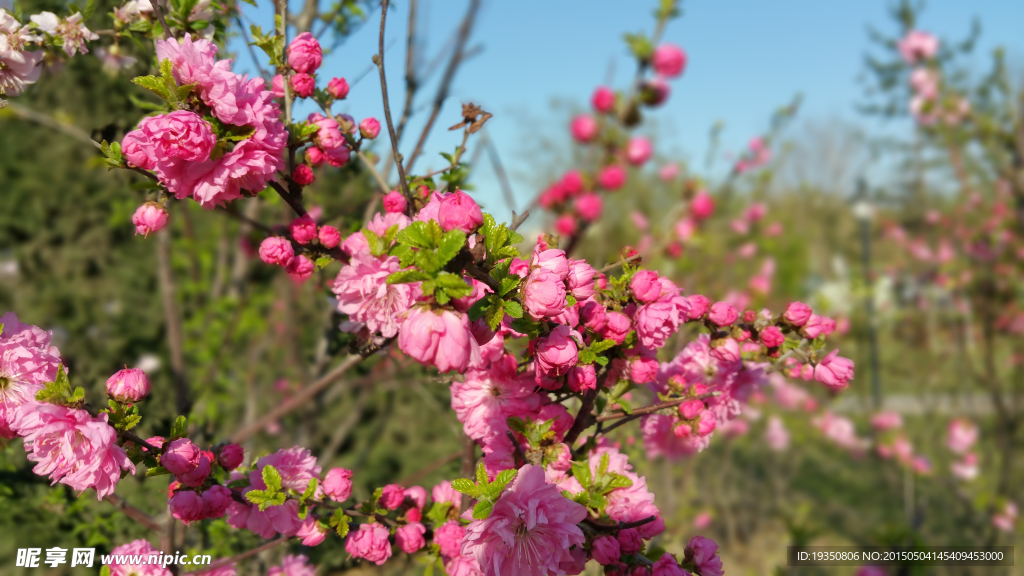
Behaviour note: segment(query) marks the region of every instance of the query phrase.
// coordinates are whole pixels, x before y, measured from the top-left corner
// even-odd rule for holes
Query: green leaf
[[[601,476],[605,475],[607,473],[607,469],[609,465],[609,456],[607,452],[603,453],[599,464],[598,475]]]
[[[483,317],[491,305],[492,295],[487,295],[472,305],[468,312],[470,320],[474,322]]]
[[[499,484],[503,487],[509,483],[515,478],[517,474],[517,470],[509,469],[511,470],[504,470],[498,473],[493,483],[494,484]]]
[[[444,524],[447,519],[448,513],[452,506],[451,502],[445,502],[439,503],[435,502],[431,506],[426,515],[429,520],[436,526]]]
[[[622,398],[618,398],[615,402],[622,410],[624,412],[629,415],[633,414],[633,410],[630,402]]]
[[[580,493],[570,496],[572,500],[581,505],[585,506],[589,505],[590,499],[589,492],[585,491],[580,492]]]
[[[247,477],[243,477],[232,481],[227,484],[227,487],[232,488],[245,488],[250,486],[250,482]]]
[[[314,477],[310,479],[306,489],[300,498],[300,501],[304,502],[312,498],[315,493],[318,486],[318,479]]]
[[[488,479],[486,468],[482,461],[478,466],[476,470],[476,474],[477,482],[478,486],[486,486],[490,483]]]
[[[512,300],[505,300],[503,306],[504,312],[508,314],[510,317],[518,319],[523,317],[524,311],[522,306],[519,302]]]
[[[440,266],[444,266],[460,252],[466,241],[466,234],[460,230],[456,229],[448,232],[443,235],[437,252]]]
[[[297,513],[300,520],[305,520],[308,513],[308,504],[305,502],[300,502],[298,506]]]
[[[367,239],[371,255],[376,257],[379,256],[385,252],[387,248],[384,244],[383,239],[371,230],[363,227],[362,232]]]
[[[608,476],[610,476],[610,480],[607,484],[609,491],[612,489],[625,488],[632,486],[634,482],[624,475],[613,473]]]
[[[591,474],[588,463],[583,463],[572,461],[571,465],[573,477],[585,488],[589,488],[591,481]]]
[[[396,237],[399,242],[416,248],[427,249],[435,248],[436,244],[430,231],[430,228],[426,222],[414,222],[399,232]]]
[[[349,531],[350,526],[349,525],[352,519],[345,514],[341,508],[335,510],[333,515],[329,518],[329,525],[336,530],[337,534],[342,538],[346,537]]]
[[[486,311],[485,318],[491,330],[497,330],[497,329],[504,317],[505,312],[504,309],[505,302],[495,297],[491,299],[491,305]]]
[[[168,470],[162,466],[147,468],[145,476],[147,477],[153,477],[171,474]]]
[[[614,340],[610,339],[605,339],[594,343],[589,346],[589,349],[596,353],[599,353],[607,350],[613,347],[617,344]]]
[[[597,357],[595,353],[592,350],[584,348],[578,352],[578,364],[585,365],[591,364],[595,362]]]
[[[70,400],[73,394],[65,371],[63,365],[59,365],[56,377],[53,382],[46,383],[43,389],[36,393],[36,401],[65,406],[70,405]]]
[[[281,488],[281,476],[274,466],[267,464],[262,470],[262,478],[269,491],[278,492]]]
[[[480,492],[476,484],[468,479],[463,478],[459,478],[451,481],[452,488],[458,492],[468,495],[475,498]]]
[[[494,504],[488,501],[480,501],[474,506],[472,515],[475,520],[482,520],[488,518],[493,508]]]
[[[102,576],[111,576],[111,570],[109,566],[105,565],[100,568],[99,575]]]
[[[185,415],[179,415],[172,424],[169,441],[184,437],[187,433],[187,421]]]
[[[521,418],[515,416],[511,416],[506,419],[507,426],[513,431],[525,435],[527,432],[527,426],[525,421]]]
[[[133,83],[153,92],[156,95],[165,101],[169,101],[170,97],[167,91],[165,82],[161,78],[150,75],[148,76],[142,76],[131,79]]]
[[[386,282],[388,284],[399,284],[416,282],[430,280],[431,276],[419,270],[404,270],[402,271],[394,272],[387,277]]]
[[[567,293],[566,298],[567,306],[572,306],[576,304],[577,302],[575,298],[571,293]]]

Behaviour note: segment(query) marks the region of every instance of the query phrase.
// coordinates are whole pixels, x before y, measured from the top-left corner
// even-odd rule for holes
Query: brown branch
[[[515,199],[510,180],[501,160],[495,145],[485,130],[482,135],[482,142],[480,143],[486,150],[490,162],[499,180],[504,201],[514,216],[515,213]],[[523,218],[525,221],[525,214]]]
[[[385,51],[384,47],[386,16],[390,0],[382,0],[381,21],[379,37],[379,49],[378,54],[374,56],[373,61],[379,71],[386,124],[388,128],[392,151],[398,169],[401,189],[408,202],[407,211],[410,215],[415,208],[414,202],[405,175],[405,170],[402,165],[402,157],[398,150],[398,140],[391,116],[385,71],[384,55]]]
[[[486,272],[471,261],[464,265],[465,271],[473,278],[485,284],[496,294],[500,291],[500,286],[497,281]]]
[[[594,407],[599,391],[597,388],[589,390],[583,395],[582,404],[572,426],[567,432],[563,440],[566,445],[571,447],[576,440],[585,429],[591,425],[591,411]]]
[[[447,464],[456,460],[463,454],[461,448],[460,450],[438,459],[426,465],[398,481],[397,483],[404,486],[412,485],[436,471]]]
[[[149,530],[159,531],[164,527],[158,521],[148,514],[131,505],[121,497],[115,494],[109,494],[103,499],[125,513],[125,515],[134,520]]]
[[[171,370],[176,394],[176,408],[178,414],[187,415],[190,411],[192,404],[188,383],[186,379],[185,368],[183,336],[181,320],[175,299],[175,288],[171,260],[171,243],[170,228],[158,231],[156,244],[157,258],[157,273],[161,291],[166,328],[166,336],[168,343]]]
[[[625,264],[642,258],[642,254],[637,254],[630,257],[619,261],[615,263],[607,265],[597,270],[598,273],[602,273],[616,268]]]
[[[185,574],[202,574],[222,567],[227,566],[256,555],[260,553],[273,548],[288,541],[290,537],[286,536],[282,536],[255,548],[247,551],[227,559],[219,560],[205,567],[194,571],[188,572]]]
[[[645,415],[651,414],[667,408],[671,408],[680,405],[691,398],[679,398],[639,409],[635,410],[630,414],[623,411],[599,416],[594,420],[598,423],[614,420],[621,420],[601,430],[603,434]],[[704,399],[720,395],[720,392],[709,392],[695,397],[699,399]]]
[[[460,25],[459,34],[453,54],[449,61],[434,99],[432,112],[404,169],[405,172],[409,172],[420,153],[430,132],[449,93],[452,82],[459,65],[464,58],[465,47],[475,18],[480,5],[480,0],[471,0],[467,12]],[[403,172],[401,165],[401,158],[396,155],[396,161],[399,165],[399,172]]]
[[[171,30],[166,21],[162,10],[160,6],[160,0],[155,0],[151,3],[155,13],[157,14],[158,19],[165,34],[167,38],[174,38],[174,36],[171,31]]]
[[[513,209],[512,214],[513,218],[510,226],[510,230],[515,231],[521,226],[530,215],[531,211],[535,206],[536,202],[533,202],[521,215],[517,215]]]
[[[12,111],[14,115],[24,120],[31,121],[63,133],[75,139],[93,146],[97,149],[101,149],[101,145],[91,138],[87,133],[76,126],[57,121],[57,120],[45,114],[25,107],[12,101],[8,101],[7,108]]]
[[[628,522],[619,522],[613,525],[609,525],[601,524],[588,518],[583,521],[585,523],[597,531],[612,532],[638,527],[655,521],[657,516],[652,515],[642,519]]]
[[[415,94],[420,86],[415,73],[415,51],[416,41],[415,34],[416,28],[417,0],[409,0],[409,13],[406,58],[406,71],[405,75],[406,87],[406,98],[404,108],[396,130],[397,142],[401,140],[407,122],[411,115]]]
[[[310,400],[318,393],[339,378],[346,372],[364,359],[363,355],[355,354],[349,356],[336,367],[319,379],[305,387],[300,392],[249,424],[245,425],[230,437],[231,442],[239,443],[247,439],[271,423],[301,406]]]

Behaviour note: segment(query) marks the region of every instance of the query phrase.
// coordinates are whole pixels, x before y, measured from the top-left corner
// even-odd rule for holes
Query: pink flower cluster
[[[233,73],[230,60],[216,60],[217,46],[208,40],[193,40],[187,33],[183,40],[169,39],[157,42],[157,59],[171,61],[175,79],[180,86],[194,84],[200,100],[209,110],[210,117],[204,117],[194,111],[182,110],[145,118],[136,129],[128,133],[122,142],[122,152],[132,165],[155,172],[162,183],[180,200],[191,196],[205,208],[212,208],[240,197],[242,190],[259,191],[266,187],[276,171],[283,167],[282,153],[287,137],[277,106],[259,78],[253,79]],[[213,120],[227,132],[222,134],[215,132]]]
[[[311,277],[316,268],[315,263],[304,254],[296,255],[294,247],[287,237],[280,236],[271,236],[262,241],[259,250],[259,256],[265,263],[284,267],[289,275],[297,282],[303,282]],[[328,249],[338,246],[341,241],[341,234],[335,227],[328,225],[318,226],[315,220],[308,214],[295,218],[289,226],[289,231],[292,241],[301,246],[316,244]]]

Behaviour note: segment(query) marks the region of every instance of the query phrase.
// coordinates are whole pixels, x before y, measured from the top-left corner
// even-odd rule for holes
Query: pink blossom
[[[177,519],[187,524],[201,520],[205,517],[202,508],[202,500],[199,494],[195,492],[186,490],[179,490],[170,498],[168,504],[172,517]]]
[[[374,118],[370,117],[362,120],[359,125],[359,131],[362,137],[366,139],[375,139],[379,134],[381,127],[379,121]]]
[[[307,214],[294,219],[289,226],[289,230],[294,240],[300,244],[307,244],[317,238],[317,226],[315,220]]]
[[[468,234],[472,232],[483,223],[482,212],[479,206],[471,197],[460,190],[457,190],[453,193],[449,194],[442,199],[438,211],[437,220],[443,230],[447,231],[458,229]]]
[[[613,536],[603,536],[594,540],[592,550],[592,556],[594,560],[603,565],[612,565],[618,563],[621,555],[619,541]]]
[[[290,242],[286,238],[275,236],[264,239],[261,243],[259,253],[262,260],[268,264],[274,264],[286,267],[294,259],[295,255],[294,250]]]
[[[588,222],[592,222],[600,217],[603,209],[603,201],[599,195],[591,192],[582,194],[574,200],[574,207],[582,219]]]
[[[155,202],[148,202],[138,207],[132,217],[132,222],[136,229],[136,235],[141,234],[148,237],[148,233],[157,231],[165,227],[169,219],[169,215],[165,208],[160,204]]]
[[[313,73],[320,67],[322,60],[322,49],[317,39],[310,32],[303,32],[294,38],[288,46],[288,63],[291,68],[300,73]]]
[[[897,44],[897,48],[904,61],[910,64],[915,64],[921,61],[933,58],[937,53],[939,46],[939,42],[936,37],[926,32],[915,30],[910,30]]]
[[[614,108],[615,104],[615,93],[610,89],[604,86],[599,86],[594,92],[591,98],[591,104],[595,111],[604,114],[611,112]]]
[[[645,540],[662,532],[665,526],[658,509],[654,504],[655,497],[647,488],[646,479],[632,472],[626,455],[611,447],[603,447],[592,452],[589,458],[589,465],[592,474],[597,474],[603,454],[607,454],[609,458],[608,471],[623,475],[633,481],[631,486],[612,490],[606,496],[608,504],[606,511],[610,518],[616,521],[628,522],[640,520],[653,515],[657,517],[655,521],[644,524],[636,530]]]
[[[722,576],[724,573],[721,560],[718,556],[718,544],[713,540],[700,536],[694,536],[687,545],[686,550],[687,559],[692,557],[695,566],[702,576]]]
[[[819,336],[828,336],[836,329],[836,323],[833,319],[826,317],[812,314],[803,327],[803,333],[809,338],[813,339]]]
[[[179,438],[171,442],[162,455],[160,459],[160,464],[170,472],[178,477],[189,473],[196,469],[199,465],[202,454],[200,448],[187,438]]]
[[[558,217],[555,222],[555,229],[558,234],[562,236],[570,236],[575,233],[577,229],[577,225],[575,217],[570,214],[565,214]]]
[[[300,186],[307,186],[313,183],[315,179],[315,175],[309,165],[304,164],[300,164],[294,168],[292,175],[292,180]]]
[[[345,78],[332,78],[328,83],[327,90],[331,97],[338,100],[346,98],[349,92],[349,86]]]
[[[479,347],[470,332],[468,315],[447,310],[436,311],[423,307],[415,307],[410,309],[400,328],[398,342],[401,350],[423,364],[436,366],[441,373],[451,370],[463,372],[474,362],[479,361]]]
[[[162,552],[153,547],[145,539],[139,539],[113,548],[110,552],[111,556],[123,561],[141,560],[139,564],[110,564],[110,576],[172,576],[172,572],[155,561]]]
[[[772,450],[777,452],[785,450],[789,446],[790,436],[781,419],[776,416],[772,416],[768,422],[765,433],[765,439],[768,445]]]
[[[641,270],[635,274],[630,283],[630,287],[635,298],[639,301],[645,303],[654,302],[660,298],[662,289],[658,273],[651,270]]]
[[[926,100],[933,100],[938,97],[939,87],[939,77],[937,72],[929,68],[921,68],[914,69],[909,78],[909,83],[913,91],[920,97]]]
[[[397,484],[390,484],[385,486],[384,486],[380,500],[380,505],[389,510],[396,510],[403,503],[405,496],[404,494],[405,488]]]
[[[777,326],[767,326],[765,329],[761,330],[760,335],[761,342],[768,348],[773,348],[781,346],[785,341],[785,337]]]
[[[295,534],[295,537],[299,538],[304,546],[316,546],[322,543],[327,538],[327,528],[319,523],[311,514],[306,517],[301,526]]]
[[[294,94],[301,98],[306,98],[311,97],[316,87],[315,84],[315,80],[311,75],[304,73],[295,73],[289,77],[289,83]]]
[[[317,458],[307,449],[297,446],[287,449],[282,449],[261,458],[257,461],[255,469],[250,473],[250,485],[258,485],[265,489],[262,480],[262,469],[267,466],[273,466],[279,473],[282,479],[282,487],[302,492],[306,489],[310,480],[320,477],[321,468],[317,463]]]
[[[351,478],[353,474],[352,471],[342,468],[332,468],[325,476],[322,483],[322,487],[325,495],[337,502],[343,502],[351,496],[352,486]]]
[[[678,437],[673,432],[673,427],[678,421],[671,416],[663,414],[654,414],[648,416],[644,416],[641,422],[641,431],[643,435],[644,447],[648,457],[652,459],[663,456],[669,459],[676,460],[694,454],[698,448],[686,437]]]
[[[319,242],[326,248],[333,248],[341,242],[341,235],[337,228],[329,225],[320,226],[318,233]]]
[[[573,336],[579,336],[568,327],[559,325],[546,336],[539,339],[536,344],[536,357],[539,374],[556,377],[566,374],[576,364],[578,357],[577,343]]]
[[[487,443],[495,437],[504,434],[507,429],[506,421],[509,416],[526,417],[538,407],[538,397],[533,394],[533,381],[529,376],[518,374],[514,356],[507,355],[492,364],[488,370],[469,369],[463,382],[453,382],[451,389],[451,405],[459,421],[463,423],[465,433],[472,438]]]
[[[214,485],[204,492],[201,497],[202,503],[202,513],[205,518],[218,518],[222,517],[233,502],[232,491],[226,487],[219,485]]]
[[[291,278],[297,281],[301,282],[311,277],[315,270],[315,264],[309,258],[304,255],[298,255],[286,266],[286,271]]]
[[[653,153],[653,147],[648,139],[641,137],[634,137],[629,140],[626,149],[626,158],[628,163],[634,166],[641,166],[647,162],[651,157]]]
[[[383,198],[383,205],[387,213],[404,213],[407,206],[407,201],[405,197],[402,193],[393,190],[385,195]]]
[[[686,299],[690,306],[688,317],[691,320],[697,320],[703,317],[709,308],[710,306],[710,300],[704,296],[699,294],[687,297]]]
[[[377,522],[369,524],[361,524],[358,530],[351,532],[345,541],[345,550],[354,557],[365,559],[379,566],[385,563],[392,553],[391,545],[388,541],[389,532],[387,528]]]
[[[971,449],[978,439],[979,433],[977,425],[967,419],[957,418],[950,421],[947,432],[946,444],[949,449],[956,454],[962,454]]]
[[[812,311],[809,306],[801,302],[797,301],[789,304],[783,314],[783,319],[795,326],[804,326],[810,319],[812,315]]]
[[[844,389],[850,380],[854,379],[854,364],[852,360],[837,356],[839,350],[833,350],[814,367],[814,379],[823,384],[832,388]]]
[[[725,302],[717,302],[710,307],[708,316],[710,321],[721,327],[732,325],[737,320],[739,315],[736,309],[731,305]]]
[[[183,485],[195,488],[200,487],[205,481],[211,472],[211,460],[206,453],[202,453],[199,459],[198,465],[192,470],[186,474],[178,475],[177,478]]]
[[[557,275],[560,280],[567,280],[570,269],[570,265],[564,251],[559,249],[547,249],[541,250],[539,246],[534,251],[531,260],[531,266],[548,270]]]
[[[106,413],[93,418],[88,412],[50,404],[36,404],[31,414],[24,414],[16,424],[19,433],[23,435],[28,460],[36,463],[32,470],[35,474],[49,477],[53,484],[60,482],[78,491],[95,488],[99,500],[113,492],[121,476],[122,468],[134,475],[135,467],[121,447],[117,445],[117,432],[108,424]]]
[[[146,375],[141,369],[128,369],[126,368],[118,371],[107,380],[106,385],[107,394],[112,397],[123,402],[133,403],[141,400],[149,394],[150,390],[150,384]]]
[[[607,320],[604,328],[601,333],[604,338],[614,340],[617,344],[622,344],[628,334],[632,329],[632,324],[628,316],[619,312],[611,311],[607,311],[606,316]]]
[[[196,161],[207,160],[217,141],[208,122],[192,111],[178,110],[167,114],[144,118],[139,124],[137,129],[127,134],[124,141],[125,154],[131,163],[143,168],[151,169],[175,160]]]
[[[316,567],[308,563],[308,558],[303,555],[286,555],[282,560],[281,566],[274,566],[269,569],[268,576],[315,576],[316,572]]]
[[[879,412],[872,416],[870,421],[873,428],[878,431],[882,432],[894,429],[899,429],[902,425],[902,417],[898,412],[890,410]]]
[[[577,142],[584,143],[592,141],[597,135],[599,130],[599,126],[596,120],[590,115],[582,114],[575,117],[571,122],[570,129],[572,136]]]
[[[398,334],[402,314],[409,310],[415,300],[414,287],[410,284],[387,284],[386,280],[389,275],[400,270],[399,258],[393,256],[375,257],[367,251],[355,251],[348,264],[342,268],[335,280],[332,289],[338,300],[338,310],[348,315],[351,322],[366,326],[371,333],[379,333],[388,338]],[[360,232],[358,237],[363,238]]]
[[[284,98],[285,94],[284,89],[284,79],[281,74],[277,74],[272,78],[271,85],[271,91],[275,98]]]
[[[680,567],[677,561],[672,554],[665,553],[653,564],[652,569],[651,576],[691,576],[689,572]]]
[[[523,285],[523,304],[530,315],[536,319],[555,316],[561,313],[566,304],[566,294],[565,285],[560,277],[550,270],[541,267],[534,269],[526,279]]]
[[[412,486],[404,490],[404,498],[410,500],[418,510],[422,510],[426,503],[426,490],[420,486]]]
[[[690,214],[695,220],[700,221],[707,219],[714,213],[715,207],[715,203],[711,196],[705,191],[701,190],[692,200],[690,204]]]
[[[435,530],[433,539],[435,544],[439,546],[441,554],[446,557],[453,558],[461,555],[461,550],[466,531],[456,520],[450,520]]]
[[[483,572],[481,571],[476,559],[470,556],[457,555],[445,562],[444,569],[448,576],[483,576]]]
[[[591,365],[580,365],[571,369],[568,374],[568,386],[575,392],[582,392],[586,390],[596,389],[597,385],[595,366]]]
[[[615,191],[619,189],[625,184],[626,178],[626,171],[622,166],[616,165],[612,165],[602,168],[598,175],[597,180],[599,186],[608,191]]]
[[[579,563],[568,549],[582,546],[586,539],[577,524],[586,518],[587,513],[584,507],[564,497],[556,486],[546,483],[543,468],[527,464],[522,467],[515,478],[498,500],[488,518],[470,522],[462,546],[462,554],[474,556],[486,576],[501,576],[509,574],[579,573],[569,568]]]
[[[449,503],[456,509],[460,508],[461,499],[461,495],[452,488],[450,481],[444,480],[432,488],[431,493],[431,499],[435,504],[442,503]]]
[[[5,9],[0,9],[0,95],[18,96],[26,85],[32,84],[38,80],[41,70],[40,64],[45,54],[44,50],[32,51],[25,51],[26,44],[41,40],[38,36],[31,34],[28,25],[23,26],[11,15]]]
[[[418,522],[411,522],[397,528],[395,535],[395,543],[402,551],[408,554],[413,554],[425,546],[425,541],[424,536],[426,529],[422,523]]]
[[[567,286],[579,303],[580,302],[589,298],[595,293],[594,279],[597,274],[596,270],[589,264],[583,260],[569,260],[568,272],[566,278]]]
[[[244,457],[244,449],[238,444],[233,443],[225,446],[221,449],[218,455],[218,462],[225,470],[233,470],[242,464]]]
[[[652,64],[656,73],[661,76],[671,78],[676,77],[682,74],[685,68],[687,61],[687,56],[684,50],[679,46],[669,43],[662,43],[654,52],[652,59]]]

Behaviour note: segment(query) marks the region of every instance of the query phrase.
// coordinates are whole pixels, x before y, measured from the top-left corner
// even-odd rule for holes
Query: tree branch
[[[121,497],[115,494],[109,494],[103,499],[125,513],[125,515],[134,520],[149,530],[159,531],[164,527],[158,521],[148,514],[131,505]]]
[[[290,537],[286,536],[282,536],[255,548],[232,557],[214,562],[208,566],[194,571],[188,572],[185,574],[194,575],[201,574],[209,572],[225,566],[228,566],[237,562],[256,555],[260,553],[273,548],[288,541]]]
[[[186,379],[185,370],[183,335],[180,317],[175,299],[175,288],[171,263],[171,242],[170,229],[165,229],[158,232],[156,246],[158,279],[161,291],[166,327],[166,334],[170,357],[170,364],[176,395],[176,408],[178,414],[187,415],[190,411],[192,404],[188,383]]]
[[[402,157],[398,150],[398,140],[391,116],[384,61],[384,45],[386,17],[389,4],[389,0],[383,0],[382,4],[378,54],[374,56],[373,60],[379,71],[386,124],[388,128],[392,151],[398,169],[401,189],[408,202],[407,212],[411,213],[415,207],[402,164]]]

